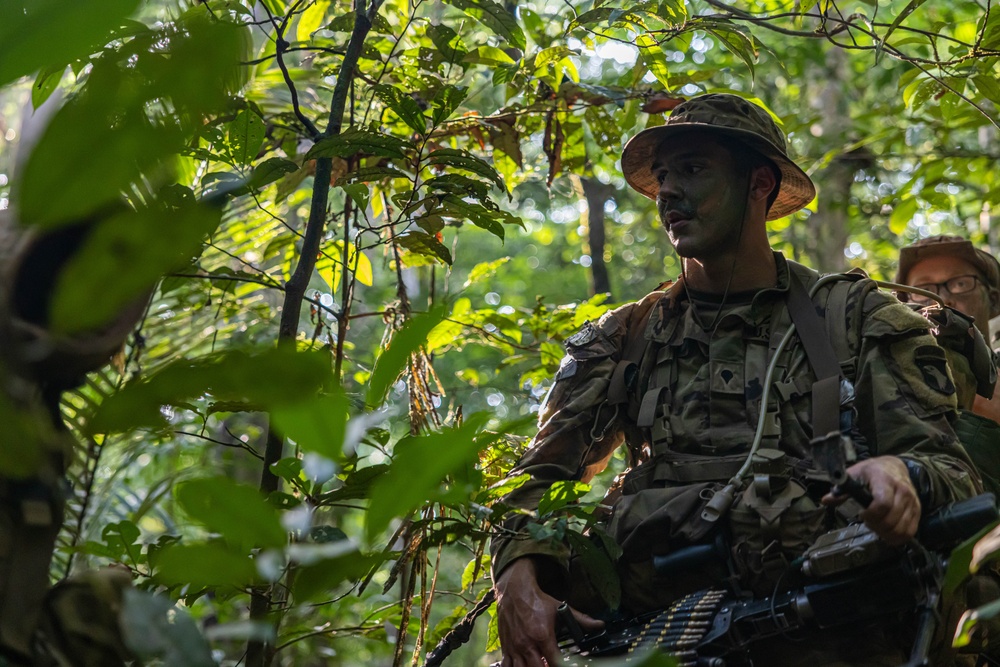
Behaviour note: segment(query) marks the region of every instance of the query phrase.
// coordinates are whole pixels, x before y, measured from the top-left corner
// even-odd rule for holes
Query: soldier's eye
[[[948,282],[947,286],[950,293],[955,294],[960,294],[970,292],[975,288],[976,280],[974,276],[960,276]]]

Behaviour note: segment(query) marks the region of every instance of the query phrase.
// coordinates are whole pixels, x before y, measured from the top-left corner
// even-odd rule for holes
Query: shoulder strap
[[[817,378],[812,387],[812,418],[814,436],[822,436],[840,430],[839,417],[840,393],[840,366],[827,333],[823,319],[817,311],[800,279],[793,271],[789,271],[789,286],[788,307],[791,318],[797,329],[809,362]]]
[[[634,390],[639,368],[647,346],[645,334],[653,309],[666,294],[665,290],[671,283],[664,283],[637,304],[630,317],[621,356],[611,378],[607,396],[609,405],[620,406],[629,402],[630,391]]]
[[[857,370],[857,355],[859,350],[864,314],[865,303],[869,293],[879,286],[862,270],[856,268],[845,274],[830,286],[825,305],[827,330],[828,337],[833,345],[841,367],[841,371],[849,381],[854,382]],[[849,310],[851,303],[852,290],[854,295],[853,308]]]

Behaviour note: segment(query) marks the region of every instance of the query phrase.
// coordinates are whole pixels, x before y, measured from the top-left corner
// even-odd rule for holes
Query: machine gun
[[[601,633],[584,634],[567,607],[559,613],[564,630],[561,647],[565,654],[595,657],[621,655],[654,649],[675,657],[681,667],[733,667],[743,664],[751,643],[801,629],[827,629],[917,611],[918,628],[910,659],[903,667],[929,667],[928,653],[937,625],[943,575],[950,550],[999,518],[994,495],[985,494],[941,508],[921,522],[918,540],[903,548],[890,548],[861,523],[822,535],[810,549],[792,564],[803,585],[765,598],[744,598],[724,589],[711,589],[689,594],[664,610],[619,623],[609,623]],[[710,554],[704,546],[695,546],[696,556],[673,555],[669,561],[658,563],[676,574]]]

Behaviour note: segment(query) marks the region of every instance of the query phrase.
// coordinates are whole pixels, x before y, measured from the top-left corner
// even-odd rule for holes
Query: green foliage
[[[126,644],[133,653],[144,660],[158,659],[164,667],[210,667],[217,664],[212,656],[210,647],[195,623],[187,613],[177,608],[171,600],[141,590],[125,589],[122,614],[122,629]]]
[[[367,519],[367,534],[370,539],[378,535],[394,517],[407,517],[412,511],[429,503],[446,500],[460,502],[471,495],[479,487],[474,475],[470,473],[471,465],[481,450],[488,446],[497,434],[483,434],[479,432],[486,419],[478,415],[459,427],[430,435],[404,438],[396,445],[393,462],[388,471],[373,484],[370,493],[370,503]]]
[[[127,565],[141,586],[160,586],[190,607],[195,622],[220,617],[210,645],[232,662],[244,654],[243,640],[281,646],[273,664],[407,662],[422,631],[422,651],[468,608],[446,592],[473,599],[490,585],[485,544],[503,509],[501,499],[524,478],[504,480],[564,354],[561,343],[585,322],[677,275],[679,260],[666,250],[653,204],[628,190],[617,162],[624,139],[658,123],[677,100],[707,91],[730,91],[767,104],[821,193],[812,210],[771,223],[771,242],[795,258],[828,271],[860,265],[879,277],[891,276],[899,244],[931,233],[960,232],[997,247],[997,186],[1000,14],[970,1],[939,3],[899,0],[837,12],[832,3],[752,2],[728,12],[721,3],[534,0],[353,3],[345,0],[69,3],[41,0],[0,6],[0,182],[0,204],[37,229],[91,225],[83,247],[54,278],[47,322],[64,335],[102,329],[128,306],[149,311],[127,351],[121,382],[91,380],[68,401],[67,416],[87,445],[72,472],[82,501],[61,562]],[[552,488],[539,502],[536,537],[572,539],[614,605],[613,545],[593,529],[587,486],[572,482]],[[27,407],[2,399],[0,465],[6,474],[28,475],[66,440]],[[148,657],[198,664],[207,655],[186,620],[166,629],[164,601],[149,599],[134,617]],[[55,110],[30,153],[17,156],[20,123],[47,101]],[[458,664],[489,664],[497,627],[485,623]],[[355,64],[344,67],[359,8],[374,8]],[[589,206],[604,211],[604,255],[591,255]],[[591,268],[601,262],[610,270],[613,296],[590,294]],[[591,185],[604,187],[606,197],[585,201]],[[341,114],[332,91],[346,91]]]
[[[394,335],[389,345],[383,349],[377,358],[368,384],[367,405],[372,408],[380,406],[385,400],[390,387],[398,378],[408,364],[410,359],[426,341],[429,334],[443,318],[444,312],[440,309],[421,316],[413,318],[398,332]]]
[[[233,350],[189,360],[183,359],[167,366],[148,379],[131,384],[102,403],[92,421],[92,428],[102,432],[117,431],[163,424],[165,418],[161,411],[163,405],[187,405],[188,401],[209,392],[216,401],[237,402],[241,408],[251,410],[286,404],[313,395],[327,378],[327,357],[321,353],[302,353],[280,348],[255,354]],[[281,385],[259,381],[262,373],[280,375],[286,379],[287,384]],[[235,406],[228,404],[225,411],[232,411]]]
[[[247,552],[253,547],[282,547],[287,540],[277,512],[261,497],[257,489],[237,483],[225,477],[213,477],[187,481],[177,487],[174,494],[179,504],[187,514],[212,532],[221,535],[228,545]]]
[[[67,6],[57,0],[11,0],[0,7],[0,77],[0,86],[22,76],[30,74],[41,67],[61,66],[60,72],[69,61],[86,56],[108,39],[112,30],[133,13],[138,5],[138,0],[113,0],[109,2],[86,0]]]

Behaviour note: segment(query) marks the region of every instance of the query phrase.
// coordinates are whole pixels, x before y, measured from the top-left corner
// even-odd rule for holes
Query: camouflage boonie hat
[[[816,189],[809,177],[788,157],[785,137],[768,113],[760,107],[736,95],[728,94],[707,94],[696,97],[677,106],[664,125],[643,130],[627,142],[621,158],[622,170],[626,180],[632,188],[650,199],[656,199],[659,186],[651,168],[659,147],[666,138],[685,131],[704,130],[734,138],[771,160],[781,173],[781,181],[777,196],[769,210],[766,219],[773,220],[786,216],[805,207],[816,196]]]
[[[895,282],[908,285],[908,276],[913,267],[919,262],[930,257],[939,256],[953,257],[965,261],[977,269],[988,288],[1000,290],[1000,262],[990,253],[977,249],[969,240],[953,235],[938,235],[925,238],[901,249]],[[990,313],[990,318],[1000,316],[1000,310],[995,309]],[[901,300],[905,300],[905,293],[900,293]]]

